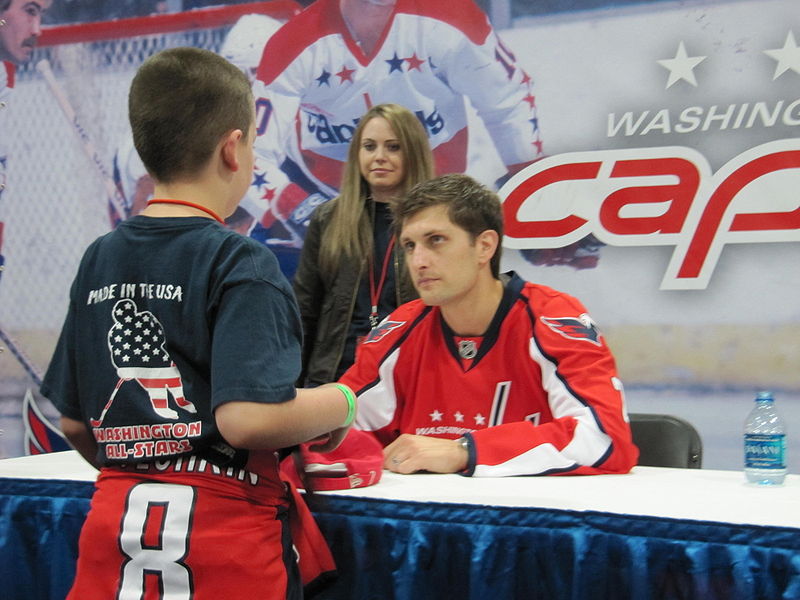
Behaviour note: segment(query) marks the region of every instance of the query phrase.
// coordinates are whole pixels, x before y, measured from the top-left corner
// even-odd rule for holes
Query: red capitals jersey
[[[464,436],[472,440],[467,475],[479,476],[626,473],[637,463],[638,451],[632,441],[622,388],[610,350],[582,304],[574,298],[547,287],[529,283],[512,274],[492,323],[481,338],[459,338],[448,326],[437,307],[429,307],[419,299],[401,306],[373,331],[359,348],[356,364],[340,379],[359,395],[357,427],[374,433],[384,446],[403,433],[455,439]]]

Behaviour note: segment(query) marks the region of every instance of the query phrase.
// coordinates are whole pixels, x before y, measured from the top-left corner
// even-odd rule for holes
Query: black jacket
[[[299,384],[307,386],[324,384],[333,381],[343,353],[352,317],[361,276],[365,272],[366,260],[359,264],[343,261],[336,272],[321,272],[319,265],[320,242],[331,215],[336,199],[319,206],[312,216],[306,235],[298,267],[293,283],[300,310],[304,333],[303,350],[303,368]],[[393,253],[393,262],[398,306],[418,297],[404,263],[403,254],[396,243]]]

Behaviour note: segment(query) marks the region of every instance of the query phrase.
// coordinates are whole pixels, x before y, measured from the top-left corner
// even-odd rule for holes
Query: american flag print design
[[[114,323],[109,331],[108,342],[112,362],[116,369],[119,380],[100,419],[104,416],[121,384],[126,381],[135,380],[147,394],[154,412],[162,418],[177,419],[179,414],[169,406],[170,394],[178,407],[192,413],[197,413],[194,405],[184,398],[182,379],[179,371],[166,349],[166,338],[163,327],[156,317],[149,311],[139,311],[135,302],[129,299],[117,301],[112,310],[112,316]]]

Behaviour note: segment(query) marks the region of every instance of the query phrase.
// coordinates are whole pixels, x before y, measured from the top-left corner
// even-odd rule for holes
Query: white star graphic
[[[792,31],[790,29],[783,47],[779,49],[765,50],[764,53],[777,61],[777,63],[773,79],[773,81],[789,69],[800,75],[800,49],[797,45]]]
[[[665,89],[667,89],[681,79],[696,87],[697,83],[693,70],[698,64],[705,60],[706,56],[688,57],[683,41],[681,41],[674,58],[658,60],[659,64],[670,71],[669,77]]]
[[[464,415],[459,411],[458,411],[454,414],[456,422],[463,422],[464,420]]]
[[[478,413],[474,418],[476,425],[484,425],[485,423],[485,417],[480,413]]]
[[[435,409],[430,415],[432,421],[441,421],[442,419],[443,413]]]

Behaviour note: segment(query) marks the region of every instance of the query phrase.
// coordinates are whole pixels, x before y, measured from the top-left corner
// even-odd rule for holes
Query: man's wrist
[[[470,454],[471,440],[467,437],[462,437],[455,440],[463,452],[462,451],[463,461],[463,466],[460,471],[466,470],[469,466],[469,458]]]

